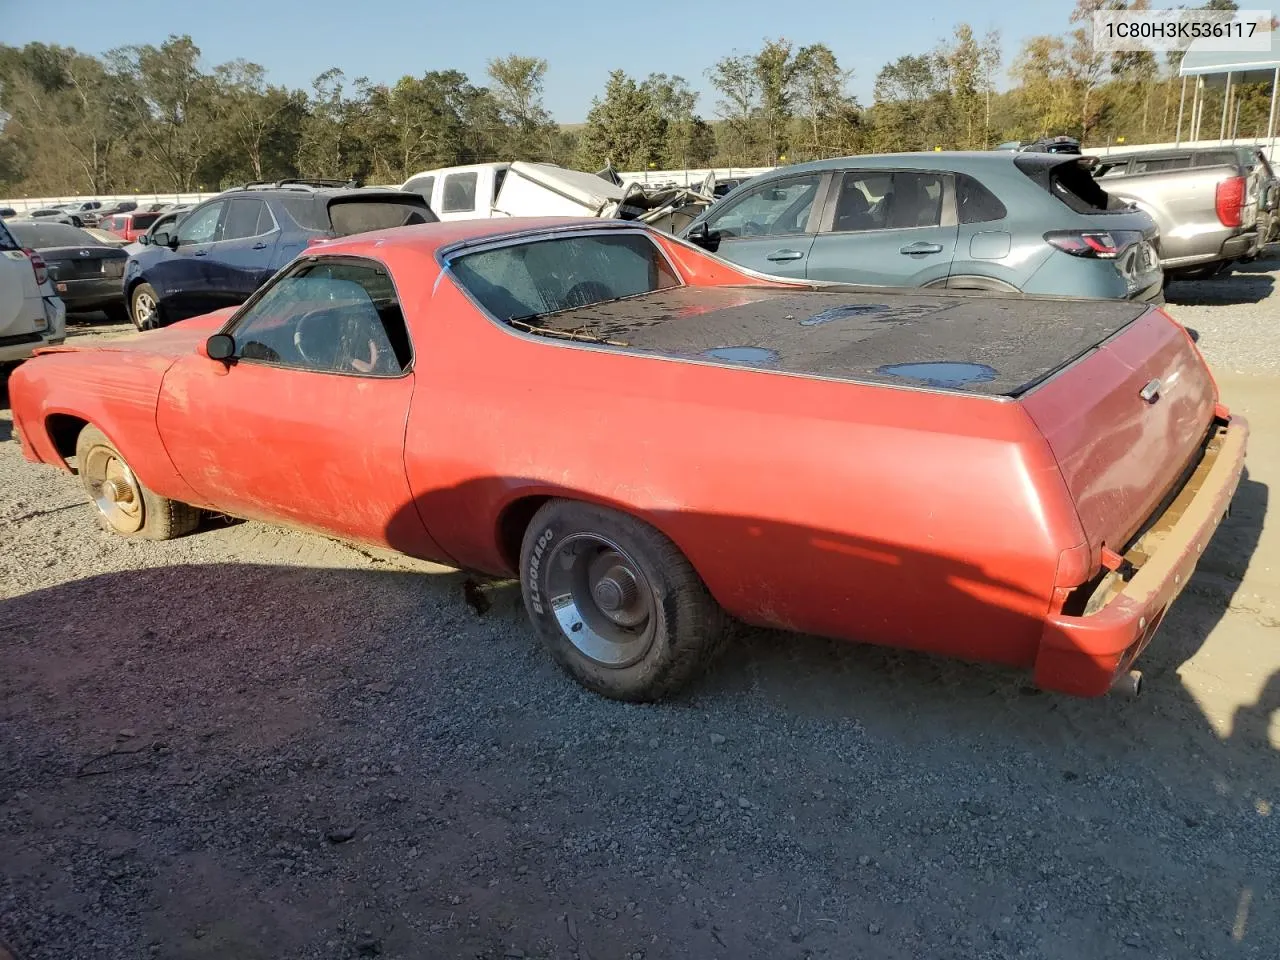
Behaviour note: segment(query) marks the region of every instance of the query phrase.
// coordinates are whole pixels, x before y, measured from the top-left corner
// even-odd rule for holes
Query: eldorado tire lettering
[[[553,528],[547,528],[539,537],[533,550],[529,566],[528,585],[530,593],[530,602],[535,612],[540,615],[544,613],[538,582],[538,577],[541,561],[547,545],[554,536]]]

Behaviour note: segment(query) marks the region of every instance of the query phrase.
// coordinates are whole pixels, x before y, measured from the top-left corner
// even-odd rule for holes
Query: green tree
[[[554,136],[555,126],[543,104],[543,95],[547,63],[544,59],[513,54],[488,61],[488,74],[494,85],[492,89],[502,118],[509,130],[504,146],[511,159],[539,160],[554,159]]]
[[[621,169],[645,169],[663,157],[667,123],[663,118],[650,90],[638,84],[621,70],[611,71],[603,98],[595,99],[579,141],[579,154],[587,166],[597,168],[608,162]]]

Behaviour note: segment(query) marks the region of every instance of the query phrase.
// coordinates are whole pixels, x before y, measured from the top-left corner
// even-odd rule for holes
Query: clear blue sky
[[[981,35],[993,27],[1001,31],[1008,64],[1026,36],[1066,30],[1071,0],[910,0],[906,2],[737,0],[711,5],[665,0],[630,3],[568,5],[537,0],[430,3],[423,0],[222,0],[194,3],[183,0],[58,0],[52,3],[0,0],[0,42],[17,45],[32,41],[69,46],[96,54],[120,45],[161,42],[170,34],[191,34],[209,66],[241,57],[264,65],[272,83],[307,88],[313,76],[334,65],[352,79],[364,75],[378,83],[434,69],[459,69],[483,84],[487,59],[513,52],[544,57],[549,63],[544,102],[558,121],[577,122],[585,119],[592,97],[602,92],[609,70],[620,68],[639,78],[655,71],[682,75],[702,94],[697,109],[708,119],[715,113],[715,97],[705,80],[705,69],[726,53],[756,50],[765,37],[785,37],[798,45],[824,41],[855,75],[850,91],[868,105],[876,72],[899,55],[927,51],[964,19]]]

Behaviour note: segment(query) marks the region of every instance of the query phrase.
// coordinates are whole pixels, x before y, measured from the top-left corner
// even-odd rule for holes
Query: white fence
[[[154,203],[195,203],[217,194],[207,193],[165,193],[72,196],[0,199],[0,208],[11,208],[22,214],[32,210],[40,209],[63,203],[80,203],[93,200],[99,201],[106,207],[121,201],[134,201],[140,205]]]

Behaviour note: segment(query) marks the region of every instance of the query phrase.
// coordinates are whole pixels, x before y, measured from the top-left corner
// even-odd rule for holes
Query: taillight
[[[38,286],[42,286],[48,281],[48,272],[46,263],[35,249],[25,248],[24,251],[27,255],[31,263],[35,275],[35,279]]]
[[[1115,259],[1130,246],[1143,240],[1143,234],[1139,231],[1081,231],[1065,230],[1046,233],[1043,238],[1054,247],[1075,256],[1103,259]]]
[[[1223,226],[1230,227],[1238,227],[1242,225],[1242,216],[1247,184],[1246,178],[1242,176],[1235,176],[1222,181],[1217,185],[1215,195],[1215,208],[1217,216]]]

